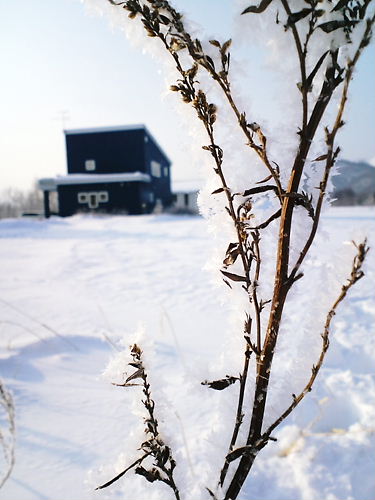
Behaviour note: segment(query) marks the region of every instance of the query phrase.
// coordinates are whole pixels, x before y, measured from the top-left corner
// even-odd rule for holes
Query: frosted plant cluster
[[[341,94],[333,91],[346,79],[350,81],[348,57],[355,58],[363,36],[363,22],[348,31],[331,27],[343,21],[342,9],[333,10],[331,1],[320,2],[317,17],[323,29],[313,27],[310,14],[317,6],[305,1],[261,1],[258,12],[246,1],[236,2],[237,9],[248,15],[239,16],[234,30],[241,42],[236,55],[236,40],[230,47],[230,59],[241,58],[242,45],[254,41],[274,72],[279,100],[277,104],[284,112],[283,124],[273,122],[272,117],[253,116],[251,107],[257,93],[254,82],[236,82],[230,88],[231,74],[223,62],[230,45],[202,36],[198,28],[183,17],[182,38],[170,38],[169,25],[174,13],[161,2],[125,2],[126,9],[109,2],[88,0],[87,4],[101,9],[122,29],[133,43],[144,43],[144,26],[151,38],[141,46],[161,63],[168,86],[190,106],[183,105],[183,118],[189,126],[195,160],[203,165],[207,184],[200,194],[200,208],[214,237],[213,257],[209,265],[220,279],[222,303],[229,304],[230,319],[221,338],[222,354],[206,371],[220,385],[240,383],[243,394],[231,444],[233,413],[238,395],[227,389],[225,401],[203,387],[194,388],[186,373],[160,379],[161,367],[145,362],[145,372],[149,373],[152,393],[165,437],[162,442],[173,450],[179,460],[186,465],[176,469],[181,497],[207,498],[207,491],[215,498],[236,498],[257,454],[273,437],[266,429],[276,427],[310,390],[328,347],[329,326],[337,305],[345,297],[347,289],[336,299],[348,271],[338,271],[332,263],[332,248],[328,249],[325,236],[317,236],[318,243],[308,255],[320,214],[329,200],[330,175],[338,152],[334,140],[341,125],[340,110],[345,103]],[[202,426],[203,443],[189,443],[176,435],[179,403],[186,397],[192,397],[192,412],[183,416],[183,432],[198,434],[196,427]],[[362,276],[360,268],[367,250],[364,244],[358,247],[359,257],[354,263],[350,286]],[[120,354],[107,371],[122,375],[126,354]],[[147,490],[148,498],[164,498],[165,484]],[[158,468],[137,473],[152,482],[160,480]],[[204,408],[211,421],[202,424],[196,406]],[[249,435],[241,419],[252,414]],[[214,478],[226,455],[219,486]],[[302,174],[294,192],[291,186],[299,168]],[[242,368],[243,336],[248,344],[245,351],[245,368]],[[256,358],[256,369],[246,367],[251,355]],[[324,95],[321,90],[330,79],[332,88]],[[251,329],[255,319],[258,337],[255,342]],[[142,344],[142,350],[150,356],[153,348]],[[328,109],[318,109],[324,100],[330,101]],[[156,9],[158,24],[150,13],[150,8]],[[155,36],[166,42],[166,47],[154,41]],[[337,285],[322,289],[321,282]],[[239,459],[240,465],[230,469],[230,464]],[[302,324],[299,309],[306,309]],[[309,132],[311,145],[303,142]],[[143,24],[132,19],[142,15]],[[303,275],[300,272],[299,258],[303,264]],[[286,246],[282,241],[286,235],[289,241]],[[255,272],[249,268],[254,261],[256,268]],[[215,385],[207,379],[203,385]],[[334,303],[328,316],[326,310]],[[260,332],[268,332],[262,339]]]

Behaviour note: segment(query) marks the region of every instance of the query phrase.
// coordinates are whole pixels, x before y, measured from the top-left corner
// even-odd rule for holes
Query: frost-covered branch
[[[327,107],[336,89],[344,79],[343,74],[350,71],[350,66],[344,67],[340,66],[338,61],[339,48],[329,51],[329,58],[324,77],[318,96],[306,121],[306,125],[300,132],[300,144],[291,171],[282,209],[279,233],[277,261],[271,310],[265,339],[261,355],[261,361],[257,365],[257,377],[252,416],[246,446],[249,451],[242,457],[232,480],[226,492],[225,500],[233,499],[237,497],[244,482],[259,451],[265,446],[266,442],[261,437],[269,383],[274,355],[284,308],[288,294],[295,281],[303,276],[297,273],[299,266],[292,271],[292,276],[289,275],[289,264],[294,210],[302,176],[310,149]],[[368,43],[372,21],[368,19],[365,39]],[[310,13],[305,11],[301,15],[294,18],[294,24]],[[318,208],[320,210],[325,190],[321,188],[321,196]],[[294,36],[297,47],[297,52],[300,53],[299,37]],[[315,236],[316,230],[308,241],[307,252]],[[347,34],[351,32],[352,28],[351,21],[346,24]],[[327,183],[330,167],[324,171]],[[332,136],[330,145],[332,151],[334,136]],[[313,6],[309,16],[315,15]],[[336,154],[332,155],[331,164],[333,164]],[[342,100],[341,104],[343,109],[346,102]],[[290,22],[291,13],[288,13]]]
[[[140,445],[141,457],[135,461],[124,470],[109,481],[96,488],[101,489],[108,487],[125,475],[129,470],[134,469],[135,473],[142,476],[149,482],[159,481],[164,483],[172,489],[175,496],[176,500],[180,500],[180,494],[173,475],[176,463],[172,456],[171,450],[164,442],[159,433],[158,422],[155,416],[155,403],[151,396],[150,386],[146,372],[143,363],[142,356],[142,352],[138,345],[134,344],[131,348],[132,361],[128,364],[136,369],[132,374],[127,377],[124,383],[113,385],[124,387],[130,387],[142,385],[143,393],[145,398],[142,403],[147,412],[147,416],[144,420],[147,439]],[[150,458],[152,458],[152,463],[145,466],[141,465]],[[141,383],[138,382],[140,378]]]
[[[14,466],[15,460],[15,411],[13,399],[11,393],[6,388],[0,379],[0,401],[1,413],[4,413],[5,417],[3,421],[3,417],[1,414],[1,421],[5,422],[0,431],[0,445],[2,449],[4,462],[4,467],[0,479],[0,489],[10,476]]]
[[[261,0],[260,5],[249,5],[241,14],[262,16],[278,2],[274,21],[276,28],[291,41],[298,66],[297,80],[290,78],[290,84],[300,92],[300,114],[297,145],[290,160],[281,162],[269,145],[278,138],[278,131],[265,134],[264,127],[248,119],[246,110],[241,109],[232,90],[230,68],[232,41],[210,40],[206,43],[190,35],[182,15],[166,0],[129,0],[118,3],[108,0],[112,4],[125,9],[131,19],[137,19],[149,37],[156,39],[162,44],[179,76],[169,88],[180,95],[183,102],[192,107],[206,134],[207,142],[201,147],[211,155],[213,169],[218,185],[211,195],[221,202],[234,230],[234,236],[228,241],[220,271],[225,284],[245,296],[243,327],[239,333],[244,339],[242,372],[238,376],[231,375],[203,384],[220,392],[239,381],[237,406],[228,447],[218,482],[226,500],[236,500],[258,454],[272,438],[271,433],[289,414],[311,389],[328,348],[329,327],[337,306],[345,297],[349,289],[362,275],[361,267],[367,252],[366,242],[358,246],[359,254],[352,269],[354,273],[328,314],[324,331],[321,355],[304,390],[267,430],[263,429],[274,358],[284,316],[284,310],[295,282],[303,277],[302,265],[314,242],[332,169],[340,150],[335,144],[336,136],[342,126],[349,85],[361,53],[371,39],[374,15],[367,12],[373,0],[307,0],[303,8],[295,10],[295,2],[287,0]],[[267,176],[239,193],[231,184],[226,162],[231,152],[225,142],[219,140],[219,124],[227,119],[225,113],[228,107],[246,141],[246,146],[267,169]],[[308,165],[324,161],[324,168],[319,181],[317,200],[303,184]],[[201,79],[202,74],[208,76],[223,97],[226,109],[219,109]],[[274,195],[278,209],[273,206],[271,214],[257,210],[257,201],[268,199],[270,194]],[[263,242],[275,226],[279,227],[275,241],[276,253],[271,257]],[[303,220],[308,217],[307,237],[296,237],[300,206]],[[135,467],[148,479],[156,480],[159,473],[147,471],[140,464],[144,456],[123,472]],[[325,132],[325,151],[312,161],[311,157],[322,133]],[[337,97],[339,105],[330,128],[325,125],[330,107]],[[274,275],[265,277],[263,260],[274,258]],[[266,279],[273,285],[268,297],[261,297],[262,283]],[[344,57],[344,45],[351,45],[354,49],[352,58]],[[255,378],[254,387],[249,387],[249,374],[252,367]],[[358,44],[354,38],[362,25],[364,30]],[[315,41],[324,37],[324,42],[316,52]],[[138,367],[137,377],[144,375],[144,370]],[[126,386],[134,379],[127,379]],[[233,474],[227,474],[231,466]],[[217,495],[209,489],[211,496]]]
[[[332,320],[336,314],[337,307],[346,297],[348,292],[352,286],[364,276],[362,269],[362,267],[369,249],[367,245],[367,239],[358,245],[353,242],[357,250],[357,253],[353,260],[351,272],[346,284],[342,286],[341,292],[329,311],[327,315],[324,327],[324,331],[321,336],[322,338],[322,349],[317,362],[313,365],[311,377],[299,395],[292,394],[293,401],[290,405],[274,423],[263,433],[262,438],[267,441],[274,429],[280,425],[281,423],[296,407],[311,390],[317,376],[323,365],[324,360],[330,344],[329,340],[330,330]]]
[[[290,279],[294,279],[310,248],[314,240],[318,227],[324,199],[330,174],[341,148],[334,149],[335,140],[338,132],[344,124],[343,120],[343,116],[347,99],[349,86],[353,76],[353,72],[363,50],[370,42],[372,34],[372,29],[375,22],[375,14],[372,17],[366,20],[366,25],[364,31],[354,55],[352,59],[348,59],[340,101],[337,113],[331,131],[326,127],[325,132],[326,137],[327,153],[319,157],[314,161],[325,161],[325,167],[322,179],[319,185],[319,195],[315,210],[311,231],[296,263],[290,275]]]

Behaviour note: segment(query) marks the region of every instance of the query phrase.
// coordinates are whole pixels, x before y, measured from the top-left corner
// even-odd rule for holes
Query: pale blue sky
[[[176,114],[160,97],[166,87],[156,62],[133,47],[120,31],[112,29],[107,19],[88,15],[79,0],[35,0],[27,2],[0,0],[0,59],[1,63],[0,122],[0,189],[9,187],[28,188],[36,178],[65,174],[65,149],[62,128],[61,111],[66,110],[70,116],[65,128],[75,128],[144,123],[174,162],[174,177],[181,179],[195,179],[198,175],[189,164],[189,155],[184,152],[184,129],[180,126]],[[344,157],[353,160],[370,160],[375,158],[375,71],[374,48],[373,44],[361,60],[351,94],[352,98],[347,117],[348,124],[339,139],[344,146]],[[189,12],[192,19],[209,26],[209,31],[223,39],[230,35],[229,15],[233,4],[231,0],[178,0],[174,3]]]

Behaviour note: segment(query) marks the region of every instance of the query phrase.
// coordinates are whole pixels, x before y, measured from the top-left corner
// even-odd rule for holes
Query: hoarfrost
[[[201,388],[193,388],[186,373],[178,375],[178,386],[167,377],[159,376],[162,371],[153,345],[143,333],[138,341],[144,353],[153,396],[157,404],[157,411],[161,423],[169,423],[164,432],[180,462],[191,465],[176,470],[189,470],[188,474],[178,473],[182,491],[197,499],[204,497],[204,485],[210,484],[227,451],[225,447],[229,440],[227,422],[232,421],[235,398],[228,389],[226,403]],[[300,76],[298,57],[290,51],[292,36],[291,30],[285,30],[286,18],[278,1],[272,1],[264,16],[238,16],[236,36],[246,46],[259,51],[260,58],[271,68],[277,87],[271,88],[276,105],[282,110],[282,123],[275,121],[272,112],[267,116],[253,104],[257,94],[256,83],[254,96],[236,80],[232,88],[235,101],[241,104],[241,111],[258,123],[269,140],[267,144],[269,156],[280,166],[280,179],[283,185],[288,178],[299,140],[297,132],[301,124],[301,96],[298,87]],[[270,411],[264,425],[270,424],[290,402],[290,394],[299,392],[305,385],[307,374],[311,369],[311,358],[315,359],[320,351],[321,337],[327,306],[337,294],[335,286],[321,290],[321,283],[341,283],[334,266],[326,264],[321,242],[306,261],[303,280],[295,285],[288,299],[273,369],[268,407]],[[215,143],[224,149],[223,172],[233,193],[241,193],[265,176],[264,167],[257,156],[247,145],[229,105],[208,76],[199,69],[197,78],[210,99],[217,107],[218,120],[215,125]],[[201,212],[208,220],[209,230],[214,237],[212,260],[206,266],[216,271],[216,281],[222,283],[222,277],[217,271],[221,266],[228,242],[236,241],[235,231],[226,210],[226,199],[223,193],[212,194],[219,186],[209,153],[200,150],[208,142],[200,122],[196,120],[189,106],[180,106],[182,120],[188,125],[194,163],[200,164],[207,182],[200,194],[199,203]],[[239,361],[243,346],[243,338],[232,334],[241,330],[244,314],[250,307],[247,294],[239,287],[233,287],[229,312],[231,322],[222,339],[223,354],[206,369],[216,376],[224,376],[221,370],[231,368],[236,375],[240,370]],[[168,54],[160,44],[144,40],[143,27],[129,20],[124,9],[115,9],[98,0],[85,0],[96,9],[99,4],[115,25],[119,24],[133,43],[141,43],[146,51],[162,63],[167,85],[175,82],[178,76]],[[263,247],[261,277],[258,288],[259,297],[268,301],[272,295],[278,225],[271,223],[262,234]],[[304,180],[305,189],[316,200],[317,190],[322,174],[322,167],[314,159],[322,154],[324,132],[322,128],[305,161],[308,165]],[[320,33],[312,38],[307,64],[308,71],[312,71],[321,54],[329,48],[341,47],[347,43],[345,36],[338,30],[333,33]],[[301,251],[300,241],[305,241],[311,229],[312,221],[304,207],[295,210],[291,249],[291,262],[295,263]],[[277,208],[277,197],[268,194],[257,197],[254,203],[254,217],[251,222],[255,227],[265,221]],[[197,410],[195,401],[200,401],[202,413],[209,416],[203,429],[199,409],[195,417],[192,411],[182,424],[179,407],[186,409],[186,400],[190,400],[192,409]],[[106,376],[123,377],[124,353],[120,353],[106,370]],[[317,98],[329,60],[327,57],[320,68],[310,96],[310,104]],[[217,53],[204,37],[202,44],[213,59],[217,59]],[[241,66],[241,51],[232,48],[233,65]],[[325,119],[330,123],[338,103],[333,99]],[[163,498],[164,488],[152,488],[150,498]],[[305,486],[304,499],[316,494],[309,481]],[[189,441],[189,450],[184,435],[201,435],[201,441]],[[298,0],[290,3],[296,12],[305,6],[305,2]],[[238,11],[248,6],[248,0],[237,0]],[[186,20],[187,26],[194,35],[200,30]],[[222,286],[222,302],[226,303],[228,291]],[[300,34],[307,33],[307,22],[302,22]],[[253,386],[255,374],[251,372],[248,393]],[[188,481],[197,474],[198,469],[200,481]],[[331,10],[329,2],[324,0],[322,7]],[[307,282],[309,287],[309,295],[302,292]],[[306,467],[311,457],[306,457],[301,467]],[[182,426],[184,430],[179,434],[176,430]],[[262,319],[264,328],[266,324],[265,314]],[[258,402],[262,401],[265,396],[259,395]],[[184,386],[183,396],[178,390]],[[176,94],[171,99],[181,99]]]

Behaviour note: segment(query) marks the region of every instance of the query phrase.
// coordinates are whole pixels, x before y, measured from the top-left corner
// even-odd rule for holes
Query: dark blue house
[[[156,206],[166,207],[172,204],[170,169],[171,163],[144,125],[134,125],[72,130],[65,130],[68,175],[39,180],[39,186],[44,193],[45,216],[50,216],[49,195],[50,191],[57,191],[59,216],[69,216],[79,212],[95,212],[139,214],[152,212]]]

